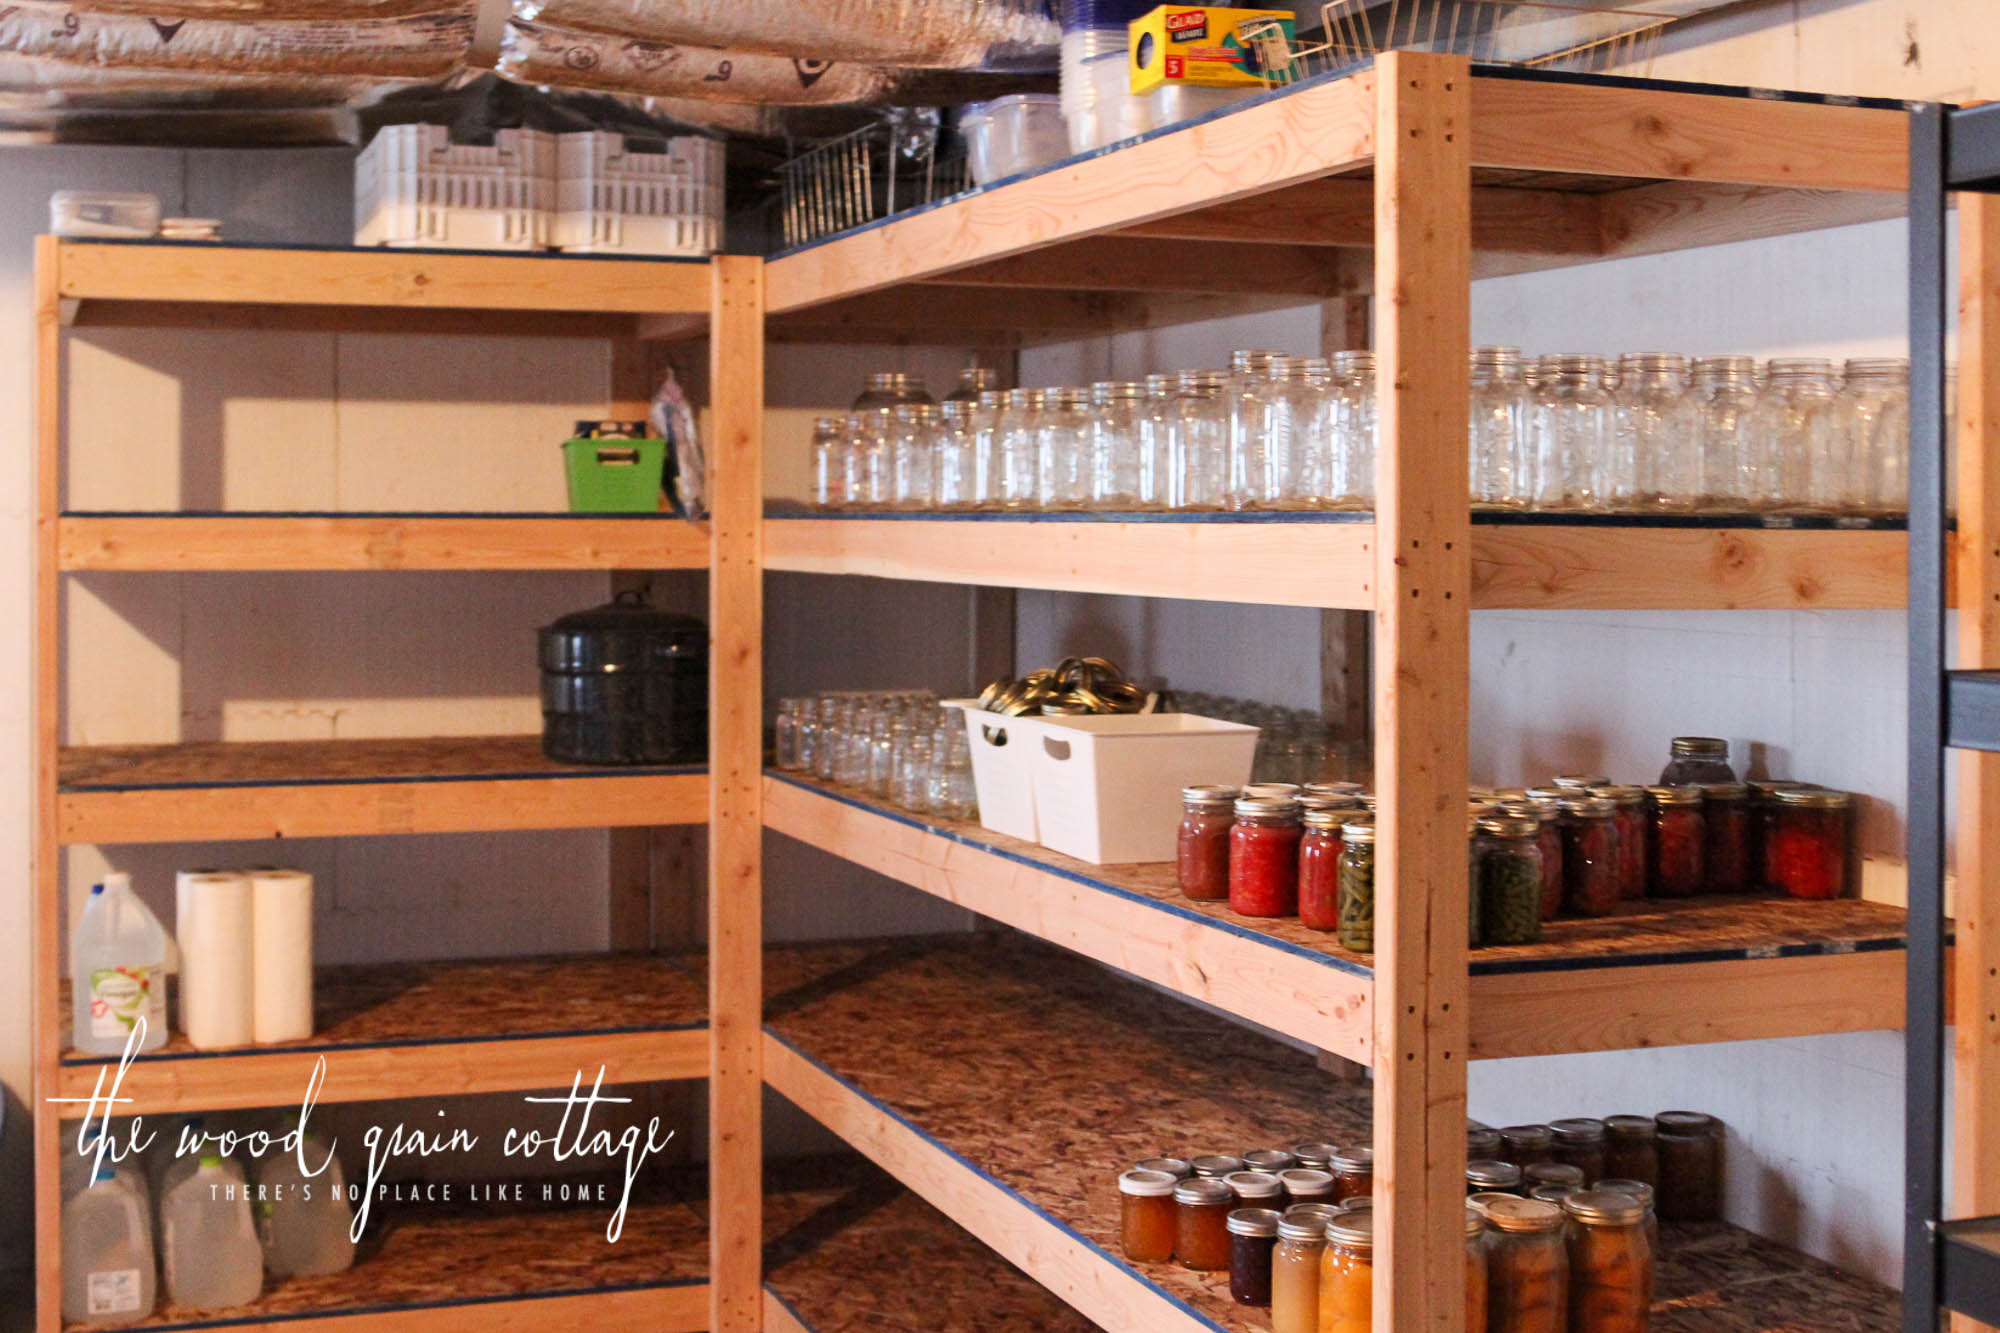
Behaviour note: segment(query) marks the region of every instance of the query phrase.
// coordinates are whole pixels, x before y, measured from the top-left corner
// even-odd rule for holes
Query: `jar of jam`
[[[1523,1190],[1523,1170],[1513,1163],[1498,1159],[1488,1160],[1473,1159],[1468,1161],[1466,1175],[1469,1196],[1490,1193],[1517,1195]]]
[[[1583,1183],[1593,1182],[1605,1174],[1606,1156],[1606,1127],[1602,1120],[1590,1118],[1567,1118],[1551,1122],[1554,1161],[1576,1167],[1582,1174]]]
[[[1342,829],[1343,844],[1339,875],[1338,941],[1342,947],[1360,953],[1373,953],[1375,896],[1374,875],[1374,827],[1372,821],[1350,820]]]
[[[1480,820],[1475,852],[1477,894],[1474,898],[1481,917],[1480,941],[1489,946],[1529,944],[1541,939],[1543,867],[1538,840],[1542,825],[1535,819],[1502,816]]]
[[[1568,1259],[1565,1238],[1565,1213],[1561,1207],[1543,1200],[1503,1199],[1492,1202],[1485,1211],[1490,1226],[1485,1236],[1488,1277],[1488,1333],[1568,1333]]]
[[[1585,1173],[1578,1167],[1558,1161],[1530,1163],[1522,1169],[1523,1184],[1530,1189],[1540,1186],[1563,1186],[1573,1189],[1582,1189],[1586,1182]]]
[[[1325,1245],[1326,1217],[1288,1212],[1279,1222],[1273,1260],[1271,1293],[1272,1333],[1319,1333],[1320,1273]]]
[[[1232,1299],[1241,1305],[1264,1306],[1271,1304],[1274,1252],[1281,1218],[1278,1212],[1267,1207],[1237,1208],[1227,1218],[1226,1227],[1230,1237],[1230,1288]]]
[[[1587,916],[1605,916],[1617,911],[1623,890],[1619,880],[1619,843],[1615,820],[1616,808],[1608,799],[1586,796],[1564,801],[1561,806],[1566,907]]]
[[[1571,1222],[1567,1237],[1570,1278],[1569,1329],[1574,1333],[1647,1333],[1654,1286],[1655,1254],[1645,1223],[1645,1208],[1629,1193],[1601,1189],[1572,1194],[1562,1204]]]
[[[1245,1170],[1231,1173],[1223,1178],[1223,1182],[1231,1188],[1240,1207],[1268,1208],[1282,1206],[1283,1187],[1277,1175],[1259,1171]]]
[[[1241,1158],[1231,1155],[1212,1154],[1198,1156],[1190,1160],[1194,1176],[1219,1179],[1232,1173],[1247,1169]]]
[[[1488,1277],[1484,1246],[1484,1236],[1487,1229],[1487,1219],[1484,1211],[1468,1206],[1465,1211],[1464,1229],[1466,1273],[1466,1314],[1465,1327],[1469,1332],[1486,1330],[1488,1321]]]
[[[1467,1132],[1467,1157],[1469,1161],[1498,1160],[1501,1148],[1501,1143],[1498,1131],[1482,1124],[1470,1123]]]
[[[1357,1146],[1344,1147],[1333,1155],[1330,1166],[1335,1179],[1334,1186],[1335,1197],[1342,1201],[1359,1196],[1373,1196],[1373,1155],[1371,1146]]]
[[[1572,794],[1588,791],[1593,788],[1611,785],[1611,780],[1607,775],[1579,773],[1558,775],[1551,779],[1552,786],[1566,793]]]
[[[1174,1194],[1179,1180],[1163,1171],[1132,1169],[1119,1176],[1123,1249],[1126,1258],[1135,1263],[1162,1263],[1173,1258],[1176,1241],[1176,1205]]]
[[[1721,1127],[1713,1117],[1696,1112],[1666,1111],[1655,1117],[1658,1159],[1657,1208],[1662,1219],[1672,1222],[1696,1222],[1712,1220],[1719,1215],[1722,1159]]]
[[[1707,885],[1704,798],[1698,786],[1655,786],[1645,789],[1651,803],[1651,844],[1650,885],[1653,895],[1666,898],[1683,898],[1699,895]]]
[[[1327,1143],[1300,1143],[1291,1145],[1288,1149],[1299,1168],[1318,1170],[1330,1170],[1331,1159],[1333,1154],[1338,1151],[1338,1145]]]
[[[1373,1295],[1373,1210],[1359,1210],[1342,1213],[1328,1221],[1321,1268],[1319,1333],[1372,1333]]]
[[[1609,1177],[1636,1180],[1651,1186],[1657,1184],[1659,1169],[1656,1136],[1657,1128],[1652,1117],[1636,1115],[1613,1115],[1605,1119],[1605,1153],[1604,1174]]]
[[[1535,1163],[1553,1161],[1553,1131],[1549,1126],[1541,1124],[1504,1127],[1499,1131],[1502,1139],[1501,1159],[1523,1168]]]
[[[1343,847],[1342,826],[1352,811],[1331,809],[1307,809],[1303,816],[1303,832],[1300,844],[1298,878],[1298,912],[1302,924],[1315,930],[1332,931],[1338,928],[1340,861]]]
[[[1839,898],[1844,892],[1847,882],[1851,805],[1849,793],[1817,788],[1790,787],[1774,792],[1775,812],[1767,834],[1764,858],[1764,881],[1770,888],[1784,891],[1794,898],[1817,900]]]
[[[1538,820],[1539,832],[1537,842],[1543,861],[1542,920],[1546,922],[1555,918],[1561,911],[1564,894],[1563,838],[1560,825],[1560,803],[1562,796],[1549,794],[1558,790],[1551,788],[1530,789],[1524,810],[1507,810],[1506,813],[1529,815]]]
[[[1608,783],[1592,789],[1589,794],[1612,802],[1618,839],[1617,874],[1622,900],[1642,899],[1647,895],[1648,877],[1648,816],[1645,787]]]
[[[1231,909],[1242,916],[1268,918],[1296,915],[1298,907],[1299,849],[1302,833],[1298,807],[1295,800],[1246,796],[1234,802],[1234,823],[1230,832],[1228,898]]]
[[[1230,834],[1234,821],[1233,806],[1240,792],[1234,786],[1202,785],[1182,789],[1182,812],[1177,841],[1177,879],[1183,894],[1191,900],[1212,901],[1229,897]]]
[[[1734,783],[1739,780],[1730,765],[1728,744],[1725,739],[1709,737],[1687,736],[1673,738],[1670,743],[1670,759],[1659,778],[1660,785],[1686,785],[1708,783]]]
[[[1302,1203],[1333,1203],[1337,1201],[1335,1177],[1330,1171],[1310,1168],[1292,1168],[1277,1173],[1287,1208]]]
[[[1176,1214],[1174,1256],[1182,1266],[1199,1271],[1224,1271],[1229,1268],[1231,1246],[1226,1226],[1228,1215],[1237,1207],[1235,1193],[1220,1180],[1197,1176],[1180,1182],[1173,1191]]]
[[[1811,788],[1816,785],[1783,779],[1748,781],[1750,820],[1750,871],[1752,887],[1761,887],[1764,882],[1764,851],[1769,842],[1771,826],[1776,816],[1776,795],[1778,791],[1799,787]]]
[[[1734,893],[1746,891],[1751,884],[1749,787],[1739,783],[1702,784],[1705,833],[1704,863],[1709,893]]]
[[[1290,1151],[1279,1149],[1259,1149],[1244,1152],[1241,1156],[1246,1170],[1262,1172],[1275,1175],[1296,1165],[1296,1159]]]
[[[1166,1172],[1178,1180],[1194,1174],[1193,1168],[1190,1163],[1182,1159],[1165,1157],[1140,1160],[1134,1164],[1134,1169]]]
[[[1645,1210],[1645,1223],[1653,1252],[1656,1256],[1660,1253],[1658,1220],[1655,1210],[1656,1193],[1653,1186],[1637,1180],[1606,1178],[1595,1183],[1593,1188],[1599,1190],[1614,1190],[1628,1194],[1638,1201]]]

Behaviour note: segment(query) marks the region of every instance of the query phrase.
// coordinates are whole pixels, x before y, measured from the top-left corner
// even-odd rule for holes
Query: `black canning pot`
[[[609,604],[564,616],[538,631],[545,755],[561,761],[606,765],[692,763],[706,759],[709,632],[699,619],[654,609],[637,592],[624,592]]]

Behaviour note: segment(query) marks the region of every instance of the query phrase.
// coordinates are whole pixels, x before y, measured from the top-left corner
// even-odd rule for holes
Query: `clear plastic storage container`
[[[984,185],[1058,160],[1068,154],[1069,144],[1059,97],[1048,94],[1019,94],[965,106],[958,125],[966,144],[969,170],[975,182]]]

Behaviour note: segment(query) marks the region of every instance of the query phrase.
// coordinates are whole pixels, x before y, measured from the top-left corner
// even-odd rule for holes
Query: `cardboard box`
[[[1295,34],[1294,10],[1233,8],[1189,5],[1163,5],[1129,25],[1128,61],[1133,94],[1144,94],[1164,85],[1181,84],[1215,87],[1261,88],[1267,85],[1252,43],[1242,33],[1247,26],[1271,20],[1280,21],[1286,42],[1291,42]]]

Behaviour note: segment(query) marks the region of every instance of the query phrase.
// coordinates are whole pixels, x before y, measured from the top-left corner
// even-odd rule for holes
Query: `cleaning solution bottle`
[[[263,1201],[259,1205],[259,1231],[264,1244],[265,1267],[275,1276],[316,1276],[344,1271],[353,1264],[355,1247],[350,1235],[352,1217],[340,1163],[330,1157],[324,1141],[308,1133],[299,1149],[263,1159],[259,1175]],[[310,1177],[300,1166],[301,1153],[312,1166],[326,1160],[325,1169]]]
[[[73,1045],[78,1052],[109,1055],[122,1054],[135,1023],[143,1017],[147,1029],[139,1050],[155,1050],[166,1042],[166,966],[168,937],[160,923],[132,890],[129,874],[113,872],[93,888],[70,938],[74,1020]]]
[[[150,1316],[156,1300],[156,1277],[152,1244],[143,1204],[129,1182],[107,1161],[87,1187],[63,1205],[61,1225],[63,1287],[62,1310],[64,1321],[98,1325],[126,1324]]]
[[[197,1311],[219,1310],[248,1304],[258,1298],[262,1285],[262,1257],[242,1171],[215,1153],[203,1155],[196,1171],[178,1182],[162,1205],[163,1255],[168,1294],[171,1303]]]

